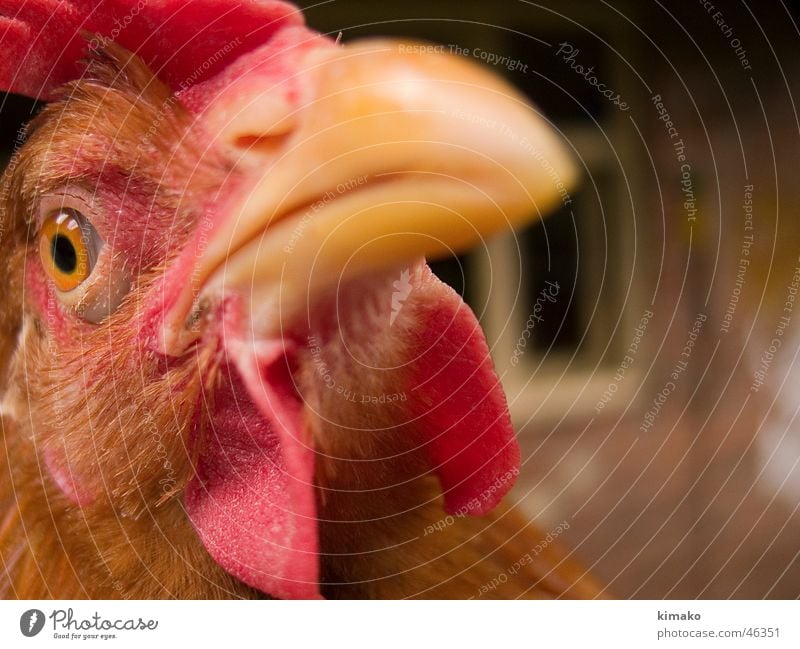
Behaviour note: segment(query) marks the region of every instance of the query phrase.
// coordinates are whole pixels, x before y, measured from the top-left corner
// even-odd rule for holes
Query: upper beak
[[[291,101],[274,92],[245,93],[223,109],[216,135],[239,153],[238,167],[255,179],[198,247],[190,278],[165,313],[161,351],[179,355],[194,336],[188,324],[193,309],[204,300],[232,290],[247,297],[253,329],[260,334],[275,334],[321,291],[347,279],[396,266],[423,256],[434,257],[456,253],[499,231],[511,230],[537,218],[566,196],[577,172],[555,130],[507,82],[462,57],[433,53],[421,45],[379,39],[308,54],[298,72],[309,95]]]

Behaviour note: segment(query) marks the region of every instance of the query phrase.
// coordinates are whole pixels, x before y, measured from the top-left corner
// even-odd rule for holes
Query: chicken
[[[1,88],[48,100],[4,175],[0,232],[4,300],[0,312],[0,384],[3,442],[0,475],[0,595],[35,598],[597,597],[604,591],[570,555],[503,501],[519,471],[520,456],[502,391],[477,321],[459,296],[433,276],[423,259],[466,249],[484,236],[528,222],[559,200],[556,182],[572,183],[574,168],[553,131],[508,85],[471,62],[429,51],[424,45],[381,40],[341,45],[308,29],[296,8],[281,2],[244,3],[213,0],[0,2]]]

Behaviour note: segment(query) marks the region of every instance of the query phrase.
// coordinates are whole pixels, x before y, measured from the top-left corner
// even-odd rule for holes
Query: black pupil
[[[62,272],[68,275],[76,271],[78,263],[77,252],[70,239],[63,235],[57,234],[53,239],[51,245],[51,256],[56,267]]]

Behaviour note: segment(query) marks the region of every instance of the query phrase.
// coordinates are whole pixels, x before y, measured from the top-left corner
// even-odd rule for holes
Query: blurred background
[[[424,39],[495,69],[529,97],[559,131],[582,171],[581,183],[565,196],[561,210],[525,231],[498,236],[477,252],[436,263],[436,272],[463,294],[482,321],[506,390],[523,451],[523,470],[512,496],[544,530],[559,530],[561,537],[617,596],[641,598],[794,598],[800,596],[800,360],[800,181],[800,119],[798,115],[798,4],[789,2],[641,0],[637,1],[409,0],[390,2],[331,0],[300,3],[312,27],[347,41],[375,35]],[[0,140],[7,160],[23,123],[38,107],[17,96],[0,98]]]

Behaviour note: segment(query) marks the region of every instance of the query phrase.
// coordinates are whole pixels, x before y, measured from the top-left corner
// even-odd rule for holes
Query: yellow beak
[[[417,43],[375,40],[315,53],[307,58],[298,74],[308,77],[313,94],[297,106],[266,92],[226,111],[219,137],[240,147],[242,168],[257,170],[257,180],[198,256],[192,278],[166,316],[162,342],[165,353],[180,354],[192,336],[186,324],[194,305],[231,290],[247,296],[254,334],[273,335],[319,294],[349,279],[400,265],[423,256],[432,257],[455,254],[498,232],[512,230],[540,217],[565,197],[577,174],[558,133],[507,82],[464,57],[430,53]]]

